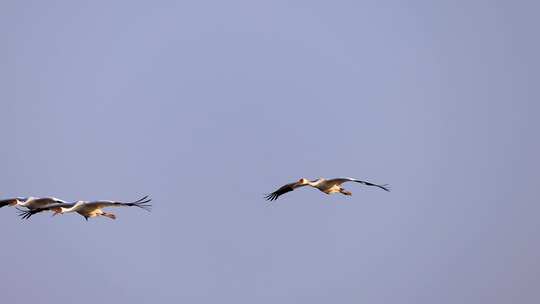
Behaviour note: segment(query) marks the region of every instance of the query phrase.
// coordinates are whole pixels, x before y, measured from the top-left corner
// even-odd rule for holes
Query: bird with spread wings
[[[13,198],[0,200],[0,208],[7,206],[23,207],[29,210],[33,210],[38,208],[42,208],[54,205],[61,204],[66,204],[68,203],[57,198],[51,197],[45,197],[41,198],[33,197],[17,197]]]
[[[341,185],[346,182],[354,182],[362,184],[368,186],[372,186],[377,187],[386,191],[390,191],[388,185],[380,185],[356,179],[352,178],[341,178],[327,179],[321,178],[311,181],[305,178],[302,178],[296,182],[290,183],[285,185],[281,187],[275,191],[266,195],[265,198],[270,201],[276,200],[279,197],[284,194],[292,191],[298,188],[306,186],[310,186],[319,190],[327,194],[339,193],[350,196],[352,193],[346,190]]]
[[[152,204],[148,203],[152,201],[147,195],[138,200],[126,203],[124,202],[103,200],[99,201],[78,201],[74,204],[64,203],[57,204],[31,210],[20,210],[19,215],[23,219],[28,219],[35,214],[46,211],[52,211],[53,215],[76,212],[86,219],[100,216],[104,216],[112,219],[116,219],[116,214],[106,212],[101,209],[108,207],[137,207],[147,211],[151,211]]]

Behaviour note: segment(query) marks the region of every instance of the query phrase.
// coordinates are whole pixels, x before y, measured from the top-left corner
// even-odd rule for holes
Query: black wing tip
[[[390,188],[389,184],[385,184],[381,185],[376,184],[360,180],[352,179],[351,179],[352,181],[369,186],[375,186],[384,190],[388,192],[390,192],[391,188]]]
[[[138,203],[146,200],[151,201],[151,198],[149,198],[149,195],[146,195],[133,202],[134,203]]]
[[[17,215],[21,217],[21,220],[26,220],[30,218],[34,213],[30,210],[25,210],[18,208],[16,208],[18,212]]]
[[[266,195],[265,197],[268,201],[272,201],[276,200],[282,195],[289,192],[293,191],[295,189],[290,185],[287,185],[283,186],[277,190],[271,193]]]
[[[273,193],[267,194],[265,195],[265,199],[268,201],[273,201],[277,200],[277,199],[280,195],[274,192]]]
[[[152,208],[152,204],[148,204],[153,200],[147,195],[142,198],[134,202],[127,204],[129,206],[134,206],[142,209],[146,211],[151,212]]]

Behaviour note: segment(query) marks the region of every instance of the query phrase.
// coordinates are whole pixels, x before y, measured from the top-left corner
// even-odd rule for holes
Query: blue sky
[[[5,232],[0,253],[2,299],[10,303],[95,303],[99,301],[119,303],[216,303],[330,303],[537,303],[540,267],[538,183],[539,75],[538,4],[528,2],[440,1],[436,2],[356,1],[3,1],[0,5],[0,79],[1,197],[53,195],[70,201],[101,199],[132,200],[149,193],[153,199],[153,213],[130,209],[114,210],[119,219],[85,219],[71,214],[56,218],[43,214],[23,223],[10,208],[0,209],[0,226]],[[268,205],[262,195],[298,178],[350,176],[392,186],[392,193],[351,184],[352,197],[326,196],[311,188],[293,192]]]

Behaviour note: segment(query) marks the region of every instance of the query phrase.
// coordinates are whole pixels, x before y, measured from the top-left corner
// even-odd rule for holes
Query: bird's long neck
[[[63,207],[59,208],[61,209],[61,213],[69,213],[74,211],[75,207],[76,206],[73,206],[69,208]]]
[[[78,202],[80,203],[77,203],[71,207],[61,207],[62,213],[66,213],[75,212],[78,207],[79,209],[79,206],[83,204],[83,203]]]

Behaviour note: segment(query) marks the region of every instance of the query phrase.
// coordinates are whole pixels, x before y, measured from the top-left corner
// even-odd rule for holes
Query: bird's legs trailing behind
[[[344,195],[351,196],[352,194],[351,192],[344,189],[345,188],[340,188],[340,191],[338,191]]]
[[[105,212],[103,212],[99,215],[107,217],[114,220],[116,219],[116,216],[114,214]]]

